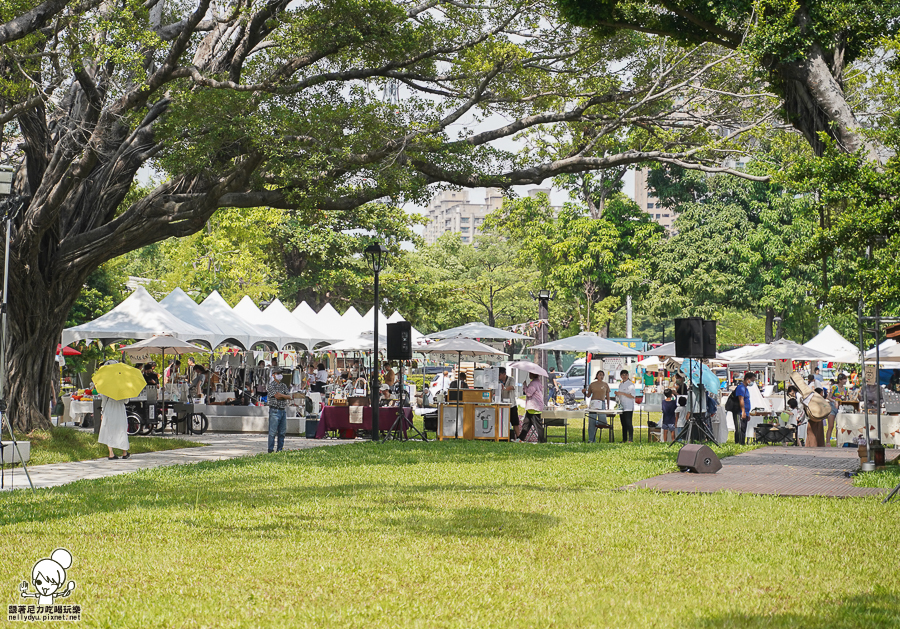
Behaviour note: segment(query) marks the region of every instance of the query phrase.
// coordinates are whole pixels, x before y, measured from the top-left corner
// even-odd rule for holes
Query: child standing
[[[682,429],[685,425],[688,417],[687,400],[686,396],[680,396],[677,401],[678,405],[675,412],[677,429]]]
[[[662,442],[674,441],[676,428],[676,412],[677,404],[672,390],[668,388],[664,390],[664,399],[661,405],[662,413],[662,420],[661,424],[662,432]]]

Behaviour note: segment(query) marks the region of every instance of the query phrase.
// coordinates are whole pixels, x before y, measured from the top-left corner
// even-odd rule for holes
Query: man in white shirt
[[[629,371],[623,369],[620,373],[621,380],[616,395],[618,401],[623,410],[620,415],[620,419],[623,435],[623,442],[633,443],[633,413],[635,402],[635,385],[630,379],[630,375]]]

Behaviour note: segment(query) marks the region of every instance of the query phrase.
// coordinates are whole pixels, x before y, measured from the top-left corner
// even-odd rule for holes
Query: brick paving
[[[852,480],[845,473],[859,470],[859,460],[856,448],[763,447],[746,453],[722,459],[723,468],[716,474],[669,473],[634,483],[621,489],[648,488],[665,492],[713,493],[720,491],[766,495],[796,496],[861,497],[883,494],[886,489],[853,487]],[[900,450],[888,449],[885,457],[890,461],[900,455]]]

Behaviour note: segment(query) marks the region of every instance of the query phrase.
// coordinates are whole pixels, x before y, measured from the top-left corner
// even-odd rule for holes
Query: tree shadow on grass
[[[779,628],[802,629],[895,629],[900,626],[900,594],[877,586],[872,594],[863,594],[841,599],[822,600],[816,607],[816,611],[811,614],[803,614],[787,612],[757,615],[737,612],[718,614],[697,619],[693,624],[686,622],[682,626],[700,629],[738,628],[747,629]]]

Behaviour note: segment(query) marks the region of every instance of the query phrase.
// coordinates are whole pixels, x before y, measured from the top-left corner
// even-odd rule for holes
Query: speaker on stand
[[[397,416],[390,430],[386,433],[384,440],[394,439],[401,440],[408,439],[405,431],[410,429],[417,433],[423,441],[427,441],[426,437],[415,427],[411,421],[406,420],[404,413],[404,403],[406,396],[406,389],[404,381],[404,362],[412,359],[412,348],[411,323],[404,321],[387,324],[387,359],[391,361],[395,360],[399,361],[399,408]],[[372,413],[380,412],[376,407]],[[404,425],[406,430],[402,430]]]
[[[684,440],[689,446],[693,439],[701,438],[715,442],[715,439],[705,421],[698,420],[694,413],[693,392],[694,385],[692,376],[698,368],[700,372],[699,395],[705,396],[702,378],[702,360],[708,358],[716,358],[716,320],[707,321],[700,317],[688,317],[674,319],[676,356],[688,360],[687,378],[689,387],[688,405],[690,416],[687,422],[678,434],[672,445],[676,442]],[[701,398],[700,408],[706,407]]]

